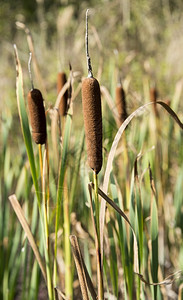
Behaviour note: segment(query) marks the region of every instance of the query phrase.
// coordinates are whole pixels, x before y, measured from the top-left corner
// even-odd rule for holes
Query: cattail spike
[[[45,144],[46,142],[47,133],[46,132],[46,122],[45,111],[43,103],[43,98],[41,92],[37,89],[32,89],[28,94],[28,104],[30,119],[30,121],[32,129],[32,137],[36,144]]]
[[[157,106],[156,102],[157,100],[158,95],[157,90],[155,86],[155,84],[150,90],[150,101],[154,103],[154,110],[156,117],[158,115]]]
[[[125,92],[121,84],[118,84],[116,88],[116,105],[119,117],[119,127],[122,124],[127,117],[126,105]]]
[[[61,116],[65,116],[67,114],[68,102],[67,104],[68,100],[68,90],[66,90],[66,91],[60,100],[59,107],[59,113]],[[58,95],[59,93],[67,81],[66,75],[65,72],[59,72],[57,78],[57,91]]]
[[[82,101],[83,107],[84,123],[86,140],[87,152],[87,157],[90,168],[94,170],[98,174],[102,167],[102,121],[101,104],[100,87],[97,79],[93,78],[85,78],[82,83]]]

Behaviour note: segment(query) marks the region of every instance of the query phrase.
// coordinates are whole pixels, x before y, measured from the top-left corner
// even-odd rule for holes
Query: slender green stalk
[[[94,183],[95,201],[95,207],[96,219],[96,223],[97,235],[99,243],[100,245],[100,233],[99,218],[99,205],[98,190],[98,178],[96,172],[93,172]]]
[[[46,152],[47,168],[47,213],[48,225],[49,223],[49,211],[50,201],[50,197],[49,182],[49,153],[48,142],[46,142]]]
[[[49,300],[53,300],[53,291],[52,282],[51,267],[50,263],[49,246],[49,232],[47,216],[47,207],[46,188],[46,160],[47,154],[46,156],[46,151],[45,149],[44,158],[44,164],[41,160],[42,158],[41,145],[39,145],[40,163],[40,167],[43,166],[42,172],[41,173],[43,177],[42,178],[42,186],[43,204],[43,214],[44,222],[45,240],[45,246],[44,244],[46,266],[47,280],[47,284],[48,290]]]
[[[65,258],[65,294],[66,296],[69,300],[73,298],[72,291],[72,281],[71,262],[71,249],[69,237],[70,235],[70,223],[69,206],[69,202],[67,186],[66,181],[65,179],[64,186],[65,184],[64,193],[64,234]]]
[[[125,169],[124,171],[126,176],[125,180],[126,184],[125,186],[126,190],[126,194],[125,209],[129,210],[130,204],[130,176],[129,165],[129,161],[127,145],[126,137],[126,133],[125,131],[123,139],[124,151],[124,165]]]
[[[57,238],[58,232],[60,219],[61,213],[61,203],[63,196],[63,191],[64,179],[66,167],[67,155],[68,151],[70,134],[72,121],[71,115],[69,110],[66,120],[65,125],[65,126],[63,142],[63,147],[60,164],[59,169],[59,176],[57,192],[56,211],[55,230],[55,243],[54,256],[55,254],[54,261],[54,268],[53,279],[54,287],[57,286],[57,250],[58,236]]]
[[[54,251],[55,255],[54,260],[53,280],[54,287],[58,286],[57,285],[57,251],[58,235],[59,221],[61,213],[61,206],[62,192],[62,188],[58,188],[57,193],[56,213],[55,226],[55,244]],[[63,181],[62,175],[61,168],[60,166],[60,174],[59,178],[60,178],[58,186],[62,185],[59,183]],[[61,166],[61,163],[60,164]]]
[[[97,173],[95,172],[93,172],[94,184],[95,203],[96,221],[97,241],[98,241],[96,246],[97,254],[97,268],[98,286],[98,300],[103,300],[104,298],[103,281],[101,258],[100,241],[100,232],[99,215],[99,205],[98,188],[98,180]]]
[[[42,187],[43,185],[43,165],[42,150],[42,146],[40,143],[38,146],[39,152],[39,156],[40,170],[41,175]]]

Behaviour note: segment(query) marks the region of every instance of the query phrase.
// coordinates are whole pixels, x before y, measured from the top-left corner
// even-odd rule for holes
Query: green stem
[[[99,210],[99,206],[98,187],[98,179],[97,174],[95,171],[93,174],[94,180],[94,184],[95,202],[96,222],[96,229],[97,239],[96,243],[97,261],[97,272],[98,290],[98,300],[104,300],[103,280],[102,269],[101,258],[100,239],[100,235]]]
[[[46,152],[47,168],[47,213],[48,225],[49,223],[49,214],[50,216],[49,212],[50,202],[50,197],[49,182],[49,153],[48,142],[46,142]]]
[[[43,186],[43,166],[42,151],[42,145],[40,144],[38,145],[39,151],[39,160],[40,166],[41,180],[41,186]]]
[[[58,235],[59,221],[61,213],[61,205],[62,193],[62,189],[59,187],[61,186],[60,183],[61,180],[59,180],[58,188],[57,194],[56,211],[55,228],[55,239],[54,256],[54,264],[53,279],[53,283],[55,288],[57,285],[57,251]],[[59,168],[60,170],[61,173],[61,168]],[[59,176],[59,179],[60,179],[61,176]],[[61,162],[60,163],[61,165]]]
[[[95,201],[95,207],[96,223],[97,235],[99,244],[100,246],[100,233],[99,218],[99,205],[98,190],[98,180],[96,172],[93,172],[94,181],[94,185]]]
[[[40,164],[40,168],[42,168],[41,172],[42,186],[43,204],[43,209],[44,227],[44,246],[45,256],[46,266],[47,280],[47,284],[49,300],[53,300],[53,295],[52,280],[50,263],[49,246],[49,232],[47,214],[47,206],[46,187],[46,154],[45,152],[44,159],[44,165],[42,161],[42,156],[41,145],[39,145],[39,154]]]
[[[65,294],[67,298],[69,300],[73,298],[72,295],[72,281],[71,262],[71,249],[69,237],[70,235],[70,225],[69,206],[69,200],[68,195],[67,186],[65,183],[64,194],[64,240],[65,240],[64,244],[65,248]],[[66,184],[66,179],[65,182]]]

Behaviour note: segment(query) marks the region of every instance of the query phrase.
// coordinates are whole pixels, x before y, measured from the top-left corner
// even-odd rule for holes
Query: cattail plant
[[[121,84],[122,83],[119,83],[116,88],[115,93],[115,97],[116,105],[118,113],[119,125],[120,125],[124,122],[127,117],[126,105],[125,92]]]
[[[89,54],[88,45],[88,9],[86,12],[86,34],[85,38],[86,46],[86,53],[88,72],[88,77],[83,80],[82,85],[82,100],[84,120],[84,124],[86,140],[87,154],[87,158],[89,166],[93,170],[95,191],[95,199],[96,221],[96,234],[97,232],[96,240],[96,249],[98,260],[97,267],[98,289],[98,300],[104,300],[103,283],[101,264],[100,239],[99,212],[98,186],[98,180],[97,175],[100,171],[102,167],[102,123],[101,100],[100,87],[98,81],[93,77],[92,70],[91,62]]]
[[[40,90],[34,88],[31,71],[31,61],[32,55],[30,52],[30,56],[28,64],[29,73],[31,82],[32,88],[29,92],[27,97],[28,99],[28,105],[30,117],[30,121],[32,129],[32,137],[36,144],[38,144],[39,149],[39,153],[40,169],[41,175],[42,191],[44,207],[43,212],[44,222],[43,226],[44,246],[46,266],[48,292],[49,300],[53,300],[53,291],[52,280],[50,260],[49,241],[48,215],[48,206],[47,199],[49,202],[49,191],[47,194],[46,183],[46,164],[47,166],[47,181],[49,177],[49,163],[47,138],[46,125],[46,120],[45,111],[43,103],[43,98]],[[44,163],[43,165],[42,150],[42,146],[44,143],[46,148],[44,158]]]
[[[67,114],[68,104],[67,105],[68,97],[68,90],[66,90],[66,91],[62,97],[61,97],[59,105],[59,112],[60,116],[65,116]],[[59,91],[60,92],[67,81],[67,78],[65,72],[59,72],[57,76],[57,92],[59,95]]]
[[[88,35],[86,31],[86,52],[88,68],[88,77],[82,81],[82,101],[83,109],[84,123],[86,140],[87,154],[88,163],[91,169],[97,174],[98,174],[102,167],[102,121],[101,104],[101,100],[100,87],[98,81],[93,77],[91,63],[88,51]]]

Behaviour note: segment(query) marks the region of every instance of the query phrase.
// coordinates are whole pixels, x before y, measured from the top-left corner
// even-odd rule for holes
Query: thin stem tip
[[[87,9],[86,12],[86,33],[85,37],[86,51],[87,66],[88,70],[88,77],[92,78],[93,76],[92,71],[91,60],[89,54],[88,39],[88,15],[89,9]]]
[[[28,67],[29,75],[31,83],[31,88],[33,91],[34,88],[32,76],[31,67],[32,55],[31,51],[29,55]]]

